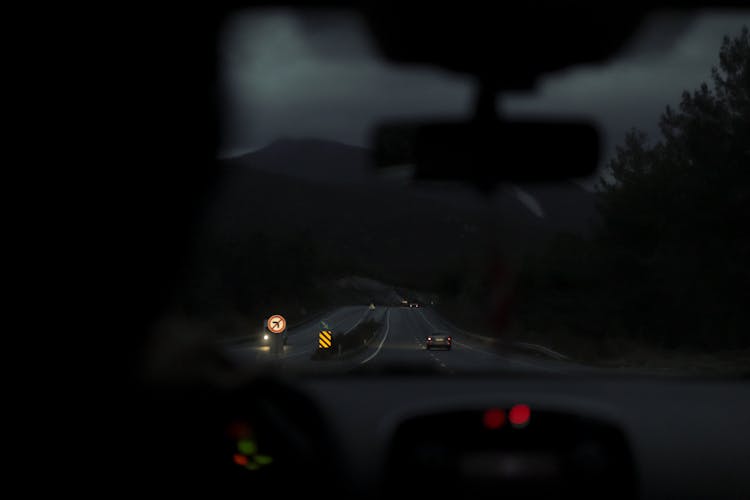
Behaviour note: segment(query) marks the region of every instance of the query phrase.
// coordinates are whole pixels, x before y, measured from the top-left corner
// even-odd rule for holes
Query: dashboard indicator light
[[[528,424],[530,417],[530,409],[527,405],[523,404],[519,404],[512,407],[509,412],[509,419],[511,423],[516,427],[522,427]]]
[[[237,447],[239,452],[245,455],[252,455],[256,453],[257,447],[254,441],[248,439],[244,439],[237,442]]]
[[[492,408],[484,412],[483,421],[485,428],[492,430],[500,428],[505,422],[505,413],[502,409]]]

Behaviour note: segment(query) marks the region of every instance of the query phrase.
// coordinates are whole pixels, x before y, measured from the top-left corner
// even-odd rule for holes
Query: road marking
[[[381,341],[375,352],[367,358],[363,360],[360,364],[363,364],[369,361],[377,355],[380,351],[387,337],[389,331],[390,323],[389,325],[390,313],[390,309],[388,309],[386,315],[386,330],[384,333],[383,339]]]

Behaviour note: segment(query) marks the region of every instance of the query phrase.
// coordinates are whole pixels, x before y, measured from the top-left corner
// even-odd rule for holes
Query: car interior
[[[495,104],[502,95],[533,90],[542,76],[580,65],[602,65],[619,53],[650,15],[667,10],[688,18],[715,7],[748,15],[744,2],[615,2],[587,6],[574,2],[312,2],[224,2],[131,12],[134,42],[122,50],[137,53],[134,94],[122,98],[149,103],[132,131],[138,154],[112,159],[124,171],[117,188],[118,259],[110,277],[117,284],[109,323],[120,339],[117,360],[105,363],[122,377],[121,390],[92,419],[117,428],[118,459],[110,467],[118,479],[99,492],[104,496],[123,494],[201,495],[211,498],[327,497],[333,498],[750,498],[750,366],[731,375],[659,374],[574,363],[541,341],[493,341],[474,333],[471,321],[448,320],[441,296],[349,279],[344,309],[312,308],[287,316],[277,336],[265,321],[270,315],[288,312],[271,308],[225,335],[219,326],[193,319],[175,296],[198,287],[184,277],[192,270],[195,244],[207,225],[233,224],[232,215],[212,218],[211,203],[244,180],[223,175],[236,167],[217,156],[228,118],[221,111],[236,105],[222,88],[221,40],[236,13],[344,12],[357,18],[381,61],[396,67],[430,68],[466,79],[468,90],[465,113],[429,117],[405,112],[373,124],[370,145],[373,172],[391,172],[394,165],[409,165],[413,180],[462,186],[481,201],[504,186],[563,181],[597,175],[607,148],[601,127],[587,116],[506,113]],[[259,174],[247,183],[257,186],[252,218],[275,217],[274,202],[290,206],[303,199],[290,221],[315,212],[317,202],[343,217],[352,209],[337,185],[300,188],[296,199],[280,193],[298,184],[279,185]],[[268,291],[289,279],[273,263],[255,259],[259,280]],[[289,225],[343,252],[348,243],[314,228]],[[402,266],[430,258],[409,254],[406,242],[394,237],[393,251]],[[292,51],[280,28],[266,32],[255,24],[248,25],[269,37],[268,48]],[[448,350],[424,347],[428,334],[451,335]],[[247,247],[274,249],[273,227],[266,236],[253,235]],[[290,253],[291,273],[302,284],[305,257]],[[362,255],[373,261],[380,244],[376,235],[362,243]],[[319,114],[355,115],[356,107],[335,110],[320,104]],[[269,95],[285,84],[270,78]],[[747,262],[738,261],[737,272],[746,277]],[[350,349],[355,354],[341,361],[331,360]],[[263,113],[254,116],[256,128],[263,128]],[[312,91],[326,84],[302,81]],[[345,54],[344,41],[329,45]],[[335,92],[357,94],[356,85]],[[569,299],[576,308],[595,307]],[[247,300],[264,301],[261,291]],[[304,28],[315,38],[314,23]],[[340,217],[326,212],[325,222]]]

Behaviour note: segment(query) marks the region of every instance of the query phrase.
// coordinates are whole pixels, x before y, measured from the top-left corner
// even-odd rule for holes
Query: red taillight
[[[430,341],[432,340],[431,337],[428,337],[427,340]]]
[[[450,336],[447,338],[448,342],[451,342],[452,340],[452,339]]]

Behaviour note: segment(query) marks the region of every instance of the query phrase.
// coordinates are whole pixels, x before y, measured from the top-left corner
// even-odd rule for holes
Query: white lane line
[[[377,355],[380,351],[388,335],[390,325],[389,321],[390,317],[390,309],[388,309],[386,315],[386,330],[384,333],[383,339],[381,341],[375,352],[367,358],[363,360],[360,364],[363,364],[369,361]]]

